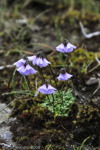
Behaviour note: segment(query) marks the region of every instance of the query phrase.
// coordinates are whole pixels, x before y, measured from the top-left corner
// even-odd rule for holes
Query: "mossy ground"
[[[80,0],[74,3],[70,3],[69,1],[63,2],[55,2],[57,1],[46,3],[42,0],[39,2],[30,1],[32,2],[24,2],[23,8],[21,2],[19,4],[16,0],[14,1],[10,0],[5,3],[1,2],[0,12],[2,12],[1,18],[0,31],[0,66],[5,66],[9,64],[12,64],[19,59],[24,55],[30,56],[34,54],[38,51],[42,49],[45,53],[51,63],[55,73],[55,77],[57,77],[61,68],[61,64],[66,67],[68,72],[74,75],[72,79],[66,82],[57,82],[58,86],[58,90],[63,84],[63,89],[67,91],[71,87],[75,101],[70,108],[69,115],[68,117],[61,117],[57,116],[54,120],[53,114],[49,110],[45,108],[41,108],[40,105],[46,97],[41,94],[36,97],[33,96],[37,89],[37,84],[39,88],[43,84],[40,76],[29,75],[28,79],[28,83],[33,95],[29,95],[24,93],[14,95],[10,93],[12,90],[12,76],[14,69],[14,67],[0,70],[0,101],[8,104],[11,102],[10,106],[12,110],[11,116],[16,117],[16,121],[11,124],[11,130],[13,134],[13,140],[19,145],[28,147],[38,145],[43,149],[58,150],[72,149],[72,145],[78,146],[78,144],[81,144],[84,139],[90,136],[89,140],[86,143],[86,147],[90,147],[93,149],[97,148],[99,150],[100,144],[100,88],[94,95],[93,93],[99,87],[100,69],[99,65],[95,70],[96,65],[97,67],[97,62],[95,59],[95,52],[100,60],[100,35],[89,39],[87,39],[82,35],[81,30],[79,25],[79,21],[83,22],[84,26],[88,28],[88,32],[94,32],[100,30],[100,26],[99,22],[100,18],[100,2],[96,1],[97,7],[95,7],[95,1],[91,0],[84,2]],[[61,36],[60,40],[63,41],[64,38],[68,38],[71,43],[77,46],[77,49],[69,55],[64,54],[62,61],[55,49],[55,47],[59,44],[55,27],[55,21],[57,25]],[[18,73],[16,73],[14,86],[16,91],[22,91],[23,87],[21,83],[21,75]],[[52,85],[56,87],[48,67],[45,69],[43,69],[44,77],[47,79],[51,80]],[[87,81],[91,79],[92,76],[96,82],[88,84],[87,85]],[[18,20],[26,18],[26,23],[18,23]],[[9,2],[10,3],[12,7],[9,6]]]

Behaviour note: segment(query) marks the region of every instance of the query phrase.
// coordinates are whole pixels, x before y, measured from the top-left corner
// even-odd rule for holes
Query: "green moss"
[[[79,71],[86,74],[87,72],[88,74],[88,68],[92,62],[93,63],[95,60],[95,56],[93,52],[88,52],[84,49],[80,48],[76,50],[71,54],[70,60],[71,62],[71,67],[75,69],[79,72]]]
[[[49,128],[54,127],[55,123],[55,121],[53,120],[49,121],[48,120],[45,124],[45,126],[47,129],[51,129]]]
[[[32,109],[31,108],[35,107],[37,105],[36,102],[37,101],[39,100],[35,97],[33,98],[28,95],[23,96],[25,95],[21,96],[21,99],[20,97],[15,100],[14,101],[12,104],[12,105],[14,108],[11,114],[11,116],[13,116],[17,114],[18,115],[22,113],[23,111],[27,111],[28,109],[28,111]]]
[[[4,77],[5,76],[6,76],[8,72],[5,70],[3,72]]]
[[[99,111],[100,104],[98,103],[96,103],[92,100],[91,102],[90,100],[88,104],[83,104],[82,107],[80,107],[77,115],[75,120],[73,122],[75,126],[74,133],[73,131],[74,135],[74,139],[79,142],[83,142],[81,141],[83,140],[87,137],[90,136],[90,141],[88,142],[92,144],[90,145],[99,145],[100,143],[99,144],[100,136],[100,131],[99,133],[100,127],[100,109]],[[93,139],[91,138],[95,135],[96,135]]]
[[[79,122],[83,124],[84,123],[85,124],[91,122],[92,122],[92,125],[96,123],[98,121],[100,120],[98,120],[100,116],[98,107],[94,104],[93,106],[91,105],[86,105],[84,106],[83,104],[83,108],[79,109],[79,113],[77,114],[77,118]]]
[[[74,18],[79,19],[80,15],[80,12],[76,10],[70,9],[69,10],[67,13],[67,16],[70,18]]]
[[[86,11],[85,13],[81,15],[81,19],[89,22],[89,21],[92,22],[99,22],[100,18],[100,14],[96,14],[93,12]]]

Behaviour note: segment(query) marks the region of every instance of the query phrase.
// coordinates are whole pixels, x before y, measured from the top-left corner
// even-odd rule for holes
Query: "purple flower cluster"
[[[76,46],[75,46],[70,43],[65,39],[63,43],[62,43],[58,46],[56,48],[57,51],[64,53],[68,53],[73,51],[73,49],[76,49]],[[70,74],[65,71],[65,69],[61,69],[60,75],[56,78],[59,80],[61,80],[65,81],[72,77],[73,75]]]
[[[17,69],[17,70],[20,74],[28,76],[28,75],[37,73],[37,71],[31,66],[29,62],[32,62],[33,65],[36,65],[40,67],[41,68],[48,66],[50,64],[51,64],[46,58],[45,59],[42,51],[38,52],[36,55],[32,56],[28,56],[27,58],[22,58],[13,64],[16,65]],[[64,53],[68,52],[72,52],[74,48],[75,50],[76,48],[77,47],[73,45],[65,40],[64,43],[62,43],[58,46],[56,48],[57,51]],[[40,87],[38,88],[38,92],[39,92],[43,94],[52,94],[57,90],[49,84],[46,83],[44,84]],[[73,75],[67,73],[65,69],[61,69],[61,71],[58,77],[57,78],[58,80],[62,80],[65,81],[72,77]]]
[[[40,67],[40,68],[45,67],[49,64],[51,64],[48,60],[43,57],[43,53],[41,51],[37,53],[38,54],[34,56],[30,56],[24,59],[22,58],[13,64],[16,65],[17,69],[18,72],[23,75],[27,75],[26,76],[30,74],[35,74],[37,72],[34,68],[29,65],[29,61],[31,61],[33,65],[36,65]]]
[[[64,53],[68,52],[72,52],[74,48],[75,50],[76,48],[77,47],[73,45],[65,40],[64,43],[62,43],[58,46],[56,48],[57,51]],[[46,86],[48,85],[45,84],[43,85],[42,86],[38,88],[38,91],[42,93],[43,94],[50,94],[55,93],[55,91],[56,89],[50,85]],[[70,74],[66,72],[67,71],[63,68],[62,70],[61,68],[60,74],[57,78],[58,80],[62,80],[65,81],[72,77],[73,75]],[[39,60],[35,61],[35,64],[34,61],[33,62],[34,66],[36,63],[37,65],[40,64],[40,60]],[[34,57],[34,59],[31,57],[27,59],[30,59],[31,62],[33,60],[36,60],[36,59],[38,57]],[[42,64],[44,64],[44,68],[45,67],[45,63]],[[42,59],[41,63],[43,61]],[[41,66],[42,68],[43,66],[43,65]],[[49,62],[48,64],[50,64]],[[32,60],[31,59],[32,58]]]
[[[15,66],[16,64],[17,70],[20,74],[28,76],[30,74],[35,74],[37,71],[28,64],[28,61],[22,58],[20,60],[14,63]]]

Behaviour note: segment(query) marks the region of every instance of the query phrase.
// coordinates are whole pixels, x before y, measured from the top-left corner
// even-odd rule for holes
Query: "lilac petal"
[[[60,44],[60,45],[56,47],[56,50],[60,52],[65,53],[65,47],[63,43]]]
[[[65,51],[68,52],[72,52],[73,50],[73,48],[69,48]]]
[[[41,59],[40,57],[36,59],[36,65],[38,65],[38,66],[42,65],[42,57]]]
[[[47,94],[51,94],[55,93],[55,90],[51,89],[50,89],[45,93]]]
[[[49,64],[51,64],[47,59],[43,58],[43,66],[45,67]]]
[[[37,89],[42,89],[46,90],[47,88],[45,83],[44,85],[43,85]]]
[[[45,67],[49,64],[51,64],[49,61],[44,58],[43,57],[42,62],[43,63],[39,64],[40,68]]]
[[[68,43],[66,47],[66,52],[72,52],[74,48],[75,50],[76,48],[76,46],[75,46],[70,43]]]
[[[32,67],[28,64],[26,67],[26,70],[31,70],[33,73],[33,70],[35,74],[37,71]]]
[[[73,75],[66,73],[66,75],[65,75],[67,79],[71,78]]]
[[[24,65],[26,61],[26,60],[21,58],[21,59],[14,63],[14,66],[15,64],[17,68],[18,66],[18,68]]]
[[[47,91],[43,89],[38,89],[39,92],[43,94],[47,94]]]
[[[36,61],[37,57],[35,56],[32,61],[33,65],[36,65]]]
[[[25,69],[24,75],[27,76],[31,73]]]
[[[55,88],[50,85],[48,85],[48,89],[53,90],[57,90]]]
[[[24,66],[20,66],[22,67],[17,68],[17,70],[20,74],[24,75],[25,71],[25,67]]]
[[[37,71],[28,64],[25,69],[24,75],[35,74]]]
[[[51,94],[55,93],[55,91],[56,89],[50,85],[48,85],[48,87],[47,94]]]
[[[38,91],[43,94],[47,94],[47,91],[43,89],[39,89]]]
[[[43,68],[45,66],[41,64],[41,65],[38,66],[41,68]]]
[[[38,73],[37,72],[33,67],[30,71],[31,75],[32,74]]]
[[[64,78],[62,74],[61,74],[56,78],[59,80],[63,80],[64,82]]]
[[[36,58],[35,54],[34,56],[31,56],[27,57],[30,62],[31,60],[34,66],[36,63],[37,56]]]
[[[38,66],[43,64],[43,59],[42,58],[38,58],[37,64]]]
[[[45,83],[44,85],[38,88],[38,91],[43,94],[46,94],[47,90]]]
[[[46,90],[47,90],[47,87],[45,83],[43,86],[40,87]]]
[[[41,67],[40,68],[44,67],[43,61],[42,58],[39,57],[39,59],[38,57],[36,62],[37,66]]]
[[[29,56],[27,57],[29,61],[32,61],[37,58],[36,57],[35,55],[33,56]]]
[[[76,49],[77,47],[68,42],[67,47],[67,48],[71,48]]]

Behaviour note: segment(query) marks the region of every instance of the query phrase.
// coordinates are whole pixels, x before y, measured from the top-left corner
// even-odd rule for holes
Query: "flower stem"
[[[42,79],[42,82],[44,85],[45,81],[43,74],[42,67],[41,69],[39,68],[40,75]]]
[[[50,69],[53,76],[54,81],[55,81],[56,86],[59,93],[60,94],[60,91],[59,91],[57,83],[55,79],[55,76],[52,69],[51,65],[49,64]],[[63,96],[60,95],[60,97],[62,100],[62,104],[63,102]]]
[[[64,53],[60,52],[60,59],[62,63],[63,61],[63,54]]]
[[[53,107],[54,117],[55,115],[55,108],[54,104],[55,100],[54,99],[54,95],[52,93],[53,101]]]
[[[49,67],[51,72],[53,76],[54,81],[56,85],[56,89],[58,87],[56,82],[54,73],[52,68],[50,64],[49,63]],[[46,58],[48,61],[47,55]],[[59,90],[58,91],[59,93]]]
[[[25,84],[27,88],[28,92],[29,90],[30,92],[27,80],[25,75],[23,76],[24,78]]]
[[[47,96],[49,101],[49,105],[50,103],[50,99],[48,94]]]
[[[56,82],[54,73],[50,64],[49,63],[50,70],[53,76],[54,82],[55,80],[56,87],[58,87],[57,84],[57,82]],[[58,91],[59,93],[59,90]]]
[[[15,90],[14,83],[16,71],[16,68],[13,73],[12,82],[12,88],[14,92]],[[16,96],[15,93],[14,95]]]

